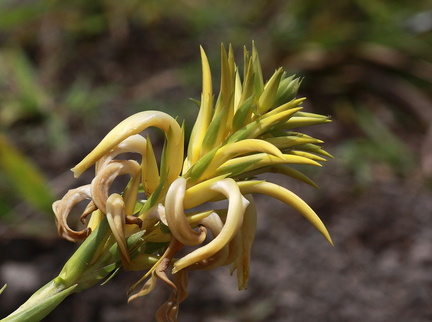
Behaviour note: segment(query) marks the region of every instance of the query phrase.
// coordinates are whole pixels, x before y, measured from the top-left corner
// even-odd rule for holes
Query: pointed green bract
[[[294,76],[290,76],[292,77],[285,78],[281,80],[278,90],[276,94],[274,106],[275,107],[282,105],[286,102],[291,102],[289,101],[294,100],[298,92],[300,85],[301,82],[299,78],[294,79]]]
[[[245,64],[244,79],[242,84],[241,103],[251,96],[259,95],[262,93],[255,92],[255,87],[254,85],[256,76],[253,69],[253,62],[250,58],[246,61],[245,59]]]
[[[245,125],[245,124],[248,120],[251,114],[251,109],[252,105],[254,102],[254,96],[250,96],[250,97],[240,104],[234,116],[232,124],[232,131],[234,132],[238,130]]]
[[[152,145],[150,137],[147,136],[146,145],[146,153],[144,157],[144,161],[141,166],[142,170],[142,185],[144,189],[145,195],[149,196],[153,193],[158,186],[160,181],[159,172],[156,157],[154,153],[153,145]]]
[[[228,175],[234,177],[238,176],[239,175],[244,172],[246,172],[253,168],[257,163],[261,161],[261,157],[255,157],[257,158],[248,159],[239,161],[228,165],[222,166],[216,170],[216,174],[219,175]]]
[[[104,246],[105,242],[108,237],[107,231],[109,226],[107,221],[103,220],[98,226],[83,243],[65,265],[60,273],[59,272],[58,278],[60,278],[66,286],[70,286],[74,284],[78,278],[82,275],[88,265],[98,258],[94,255],[96,255],[99,249]]]
[[[201,103],[200,108],[195,125],[192,130],[190,139],[190,143],[188,149],[188,159],[191,165],[197,162],[200,156],[202,155],[200,151],[201,149],[202,143],[211,119],[213,115],[213,93],[212,86],[211,73],[209,63],[206,55],[202,47],[200,47],[202,64],[202,88]]]
[[[153,207],[159,202],[162,197],[161,195],[163,190],[166,190],[166,179],[167,181],[166,175],[162,176],[161,176],[159,185],[156,189],[146,201],[140,211],[138,215],[138,217],[144,219],[146,214],[148,214],[147,211],[151,209]]]
[[[255,75],[254,80],[254,84],[255,92],[260,94],[263,92],[264,84],[261,66],[258,54],[258,52],[255,46],[255,42],[252,45],[252,53],[251,60],[252,58],[253,71]]]
[[[196,180],[202,175],[209,165],[213,159],[218,149],[214,149],[208,153],[203,157],[191,168],[187,174],[189,178],[190,178],[195,181]]]
[[[298,111],[301,110],[301,107],[290,109],[290,110],[266,117],[265,115],[251,122],[233,134],[227,141],[227,143],[235,142],[240,140],[256,138],[265,133],[269,130],[273,128],[278,126],[278,124],[282,123],[288,119]]]
[[[277,147],[282,150],[287,149],[292,149],[303,146],[306,144],[313,143],[311,144],[319,143],[317,144],[324,142],[320,140],[304,135],[294,135],[294,132],[293,135],[291,135],[272,137],[266,138],[266,142],[267,141],[273,144]]]
[[[202,144],[202,153],[204,154],[208,152],[214,148],[217,144],[216,143],[221,140],[220,139],[223,134],[223,113],[218,113],[213,119],[210,124],[208,128]]]
[[[330,158],[334,158],[331,154],[324,150],[319,146],[314,144],[308,143],[306,144],[300,145],[296,147],[296,149],[302,151],[306,151],[322,155],[322,156]]]
[[[280,81],[283,73],[283,69],[279,68],[273,75],[270,79],[266,84],[264,88],[263,92],[260,97],[258,103],[258,110],[260,114],[265,114],[268,110],[274,106],[275,97],[278,90]]]
[[[305,99],[306,98],[301,98],[299,99],[294,99],[290,101],[275,108],[266,114],[265,117],[267,117],[278,114],[278,113],[282,112],[295,108],[299,107],[299,106]],[[298,114],[299,112],[295,113]]]
[[[288,130],[301,127],[305,127],[313,125],[322,124],[327,123],[332,121],[329,118],[325,117],[321,118],[311,117],[294,116],[288,120],[284,126],[284,128]]]

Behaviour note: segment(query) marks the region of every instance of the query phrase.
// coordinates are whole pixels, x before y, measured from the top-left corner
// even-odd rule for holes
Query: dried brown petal
[[[90,198],[90,185],[85,185],[78,188],[72,189],[68,191],[62,199],[57,201],[53,203],[52,207],[56,218],[56,222],[59,235],[64,238],[70,241],[75,242],[86,238],[90,234],[91,230],[89,227],[80,231],[76,231],[70,228],[67,222],[68,217],[72,208],[77,204],[82,201]]]

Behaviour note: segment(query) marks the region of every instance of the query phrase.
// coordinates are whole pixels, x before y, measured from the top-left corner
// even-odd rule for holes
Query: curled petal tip
[[[193,246],[194,245],[198,245],[202,243],[206,237],[206,229],[193,230],[190,226],[184,212],[184,200],[186,188],[186,178],[180,177],[173,182],[167,192],[165,204],[165,214],[168,225],[174,237],[180,242],[185,245]]]
[[[119,194],[115,193],[108,197],[106,204],[106,215],[108,223],[111,229],[113,235],[119,247],[121,253],[124,266],[128,266],[130,264],[130,260],[128,248],[126,241],[124,230],[125,220],[126,220],[125,213],[125,204],[122,197]]]

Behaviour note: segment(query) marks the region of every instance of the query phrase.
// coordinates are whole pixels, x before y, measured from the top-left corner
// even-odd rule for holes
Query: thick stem
[[[7,317],[1,320],[1,322],[22,322],[29,321],[33,322],[40,321],[62,302],[67,296],[73,293],[77,285],[73,285],[67,288],[66,285],[56,278],[44,286],[35,293],[21,306]]]
[[[121,257],[118,245],[114,242],[114,238],[108,238],[111,234],[108,229],[109,227],[107,220],[103,220],[99,225],[82,244],[66,263],[58,276],[37,291],[22,305],[18,309],[2,320],[0,322],[20,322],[27,321],[32,322],[39,321],[47,315],[67,297],[73,293],[82,291],[106,279],[121,267]],[[127,246],[133,259],[137,255],[141,246],[144,245],[144,241],[141,237],[145,233],[141,231],[130,236],[127,241]]]
[[[25,303],[7,317],[1,320],[0,322],[9,322],[13,321],[20,322],[27,321],[32,322],[41,320],[63,301],[66,297],[75,292],[89,287],[96,283],[99,279],[94,282],[87,285],[82,285],[79,281],[88,271],[86,272],[90,265],[96,261],[99,253],[105,244],[107,237],[108,225],[106,220],[103,220],[95,230],[83,243],[66,263],[58,276],[34,293]],[[112,272],[107,272],[107,275]]]

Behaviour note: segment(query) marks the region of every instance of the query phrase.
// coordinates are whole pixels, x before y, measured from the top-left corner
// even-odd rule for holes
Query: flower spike
[[[11,316],[30,321],[40,320],[66,296],[112,278],[120,269],[144,271],[143,276],[131,287],[130,292],[142,284],[140,291],[130,296],[129,301],[150,293],[160,280],[170,287],[171,295],[155,314],[158,321],[177,321],[180,303],[187,297],[188,273],[197,270],[207,270],[228,265],[231,274],[236,272],[239,291],[246,289],[251,275],[250,268],[251,252],[257,228],[257,209],[252,195],[258,193],[278,199],[301,214],[333,245],[330,235],[320,218],[306,202],[285,187],[262,180],[261,175],[268,173],[277,173],[317,187],[311,179],[291,166],[295,164],[318,166],[332,156],[321,147],[322,141],[292,129],[330,122],[330,117],[303,111],[302,103],[306,98],[296,98],[301,80],[292,76],[288,77],[281,67],[268,79],[264,80],[257,50],[253,42],[251,52],[244,48],[243,72],[239,73],[232,46],[221,45],[221,77],[219,94],[214,95],[210,66],[205,51],[201,46],[202,90],[198,115],[189,140],[185,140],[185,127],[174,118],[160,111],[143,111],[129,117],[114,127],[88,155],[72,169],[76,178],[95,164],[95,176],[91,183],[68,191],[63,198],[52,205],[59,235],[71,241],[84,240],[56,278],[37,292]],[[164,134],[164,142],[160,159],[155,155],[153,142],[148,135],[145,139],[140,132],[150,127],[158,127]],[[80,230],[69,227],[68,218],[73,207],[84,200],[88,203],[80,217],[83,224],[89,219],[87,227]],[[116,179],[124,174],[130,179],[121,193],[113,192]],[[119,157],[131,152],[140,154],[137,160]],[[213,201],[227,200],[220,209],[215,209]],[[190,143],[185,149],[185,141]]]

